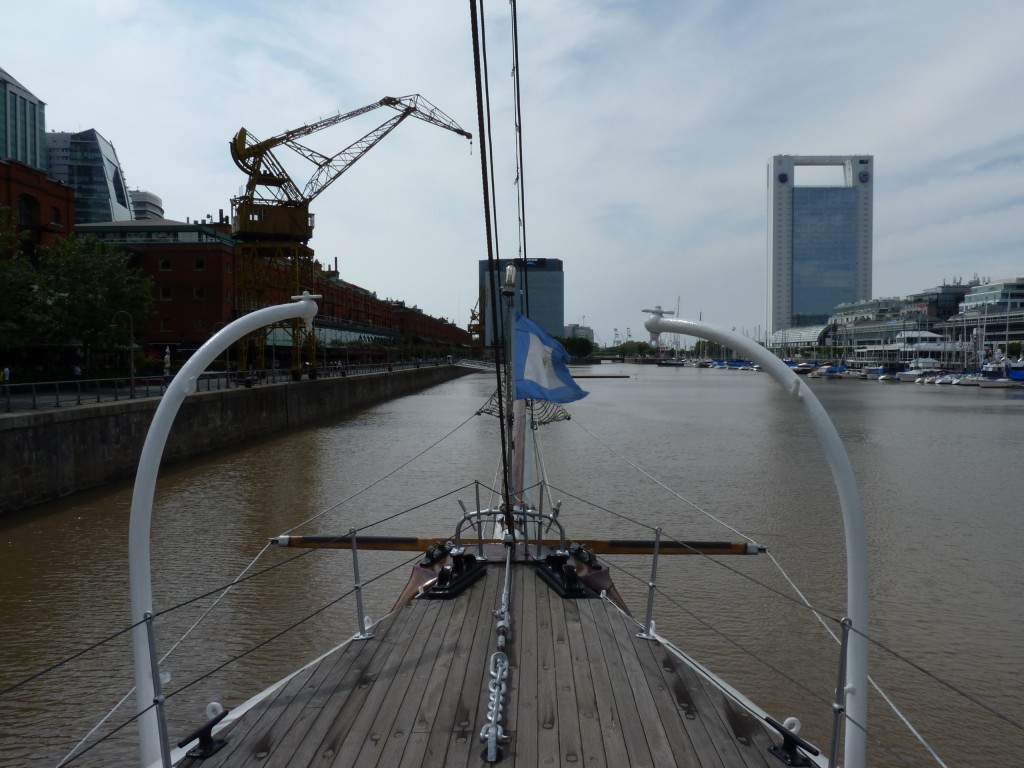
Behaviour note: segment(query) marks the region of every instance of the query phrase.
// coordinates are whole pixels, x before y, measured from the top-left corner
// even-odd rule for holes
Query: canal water
[[[626,375],[579,380],[591,396],[568,407],[573,419],[539,429],[550,484],[571,537],[647,536],[652,525],[679,539],[755,539],[783,567],[784,576],[770,557],[721,558],[679,557],[661,561],[655,612],[658,631],[723,675],[779,720],[796,715],[805,738],[828,750],[838,649],[812,614],[793,600],[792,580],[832,628],[845,611],[845,568],[841,520],[831,478],[801,411],[766,374],[605,364],[579,372]],[[488,502],[498,456],[496,419],[472,415],[494,388],[493,375],[476,374],[318,427],[172,467],[158,483],[152,538],[157,643],[162,654],[187,635],[164,663],[170,736],[175,742],[206,719],[204,707],[214,699],[229,707],[356,631],[352,583],[350,552],[263,549],[268,537],[283,533],[343,533],[385,519],[366,532],[450,536],[461,500]],[[871,590],[871,674],[947,765],[1013,764],[1024,751],[1024,576],[1019,551],[1024,529],[1020,460],[1024,422],[1024,391],[823,379],[809,381],[843,435],[860,483],[868,526]],[[131,688],[130,638],[125,633],[92,649],[128,625],[127,542],[131,487],[125,484],[90,492],[0,521],[0,692],[57,663],[59,667],[0,696],[0,766],[56,765]],[[869,763],[875,765],[939,765],[873,692],[869,715]],[[385,614],[407,577],[410,554],[365,552],[359,562],[368,614]],[[614,558],[615,580],[638,616],[644,613],[648,558]],[[74,765],[131,765],[136,756],[131,724],[77,760]],[[135,713],[130,698],[95,734],[106,734]],[[219,589],[242,574],[254,575],[221,600]]]

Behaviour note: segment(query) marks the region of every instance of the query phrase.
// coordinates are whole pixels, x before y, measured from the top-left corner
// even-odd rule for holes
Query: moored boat
[[[920,378],[923,384],[924,378],[937,376],[944,373],[941,363],[937,360],[930,358],[916,358],[909,362],[904,370],[896,372],[896,377],[903,382],[917,382]]]

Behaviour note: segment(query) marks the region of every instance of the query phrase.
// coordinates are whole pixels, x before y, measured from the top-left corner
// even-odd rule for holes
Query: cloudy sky
[[[866,0],[855,2],[721,0],[519,0],[527,256],[563,259],[566,277],[565,321],[590,324],[603,344],[618,334],[644,338],[642,307],[656,303],[752,335],[765,329],[766,163],[773,154],[871,154],[875,156],[874,296],[897,296],[976,275],[998,279],[1024,272],[1024,3]],[[242,125],[260,139],[391,96],[420,93],[476,136],[477,126],[468,3],[464,0],[287,0],[38,0],[4,7],[0,66],[47,104],[48,130],[96,129],[115,145],[129,185],[161,195],[168,218],[186,220],[226,211],[245,180],[229,158],[228,141]],[[476,300],[476,260],[486,257],[480,184],[479,143],[409,119],[313,202],[316,256],[356,284],[464,325]],[[515,203],[509,5],[501,0],[486,7],[501,257],[519,256]],[[386,120],[389,110],[378,110],[320,133],[308,143],[332,155]],[[302,186],[313,168],[284,151],[278,157]]]

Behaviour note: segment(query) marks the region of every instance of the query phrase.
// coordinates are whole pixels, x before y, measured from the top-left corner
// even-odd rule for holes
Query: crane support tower
[[[315,261],[308,243],[313,234],[314,218],[309,209],[310,203],[371,149],[408,117],[414,117],[469,139],[473,136],[419,94],[400,97],[385,97],[377,102],[349,112],[336,114],[284,132],[269,139],[259,140],[243,126],[229,143],[232,159],[247,176],[244,192],[232,200],[232,234],[236,242],[235,253],[236,281],[235,314],[244,314],[281,301],[304,290],[314,293]],[[335,155],[328,156],[300,143],[300,139],[382,107],[394,109],[398,113]],[[284,147],[291,150],[314,165],[314,173],[301,189],[274,155],[274,150]],[[292,375],[300,377],[303,341],[308,342],[311,376],[316,372],[313,334],[297,324],[292,328]],[[258,367],[264,368],[264,337],[262,335],[251,341]],[[239,369],[244,371],[249,358],[250,343],[241,342],[238,352]]]

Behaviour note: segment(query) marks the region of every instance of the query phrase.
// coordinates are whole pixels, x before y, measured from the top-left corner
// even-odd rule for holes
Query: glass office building
[[[75,192],[75,224],[83,224],[133,220],[131,202],[114,146],[93,128],[79,133],[52,132],[46,135],[47,156],[50,175],[72,187]]]
[[[856,295],[856,242],[855,191],[848,188],[824,188],[798,187],[793,190],[792,295],[792,325],[797,327],[825,324],[837,305],[850,301],[850,297]]]
[[[0,160],[11,160],[19,162],[42,171],[46,171],[45,105],[4,70],[0,67]]]
[[[527,259],[525,265],[521,259],[512,260],[502,259],[499,263],[497,282],[488,281],[488,262],[484,260],[479,261],[479,307],[484,329],[484,346],[493,346],[495,337],[491,300],[492,292],[496,291],[504,279],[507,266],[514,263],[517,269],[514,299],[514,308],[527,315],[553,337],[562,337],[564,330],[564,279],[563,264],[560,259]],[[529,305],[526,309],[527,292]]]
[[[838,304],[870,299],[872,267],[872,214],[873,158],[869,156],[796,156],[780,155],[773,158],[768,167],[768,270],[767,288],[768,326],[771,333],[788,329],[826,324]],[[798,166],[841,166],[843,183],[833,186],[802,186],[797,183],[796,173]]]

